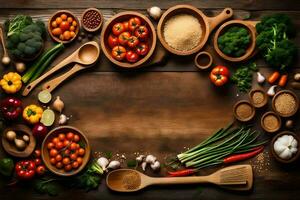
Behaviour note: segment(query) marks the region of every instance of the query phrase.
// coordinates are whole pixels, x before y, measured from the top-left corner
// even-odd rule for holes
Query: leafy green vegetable
[[[32,18],[29,16],[18,15],[12,20],[7,22],[8,29],[7,32],[7,47],[11,54],[17,58],[26,59],[30,59],[36,55],[42,50],[44,41],[43,38],[46,32],[45,26],[43,22],[39,21],[33,22]]]
[[[105,152],[105,157],[108,159],[112,158],[113,154],[112,152]]]
[[[251,88],[252,84],[252,72],[257,71],[257,67],[255,63],[250,63],[250,64],[243,66],[239,67],[236,72],[235,72],[231,78],[231,79],[237,86],[239,91],[242,92],[246,92]]]
[[[261,53],[269,64],[284,71],[287,66],[291,65],[295,58],[297,53],[297,48],[295,44],[288,39],[294,37],[296,30],[291,20],[287,15],[281,14],[274,14],[272,15],[266,16],[262,18],[261,22],[256,25],[256,29],[258,33],[258,35],[256,39],[256,43]]]
[[[12,175],[14,168],[14,163],[12,159],[10,158],[4,158],[0,160],[0,172],[3,176],[7,176],[8,177]]]
[[[239,57],[245,54],[249,44],[250,44],[250,35],[247,29],[243,27],[234,26],[227,29],[225,33],[218,38],[218,45],[221,51],[227,55],[235,57]]]
[[[57,196],[61,189],[59,184],[58,184],[56,179],[37,179],[34,183],[34,187],[37,192],[41,194],[47,194],[51,196]]]
[[[137,166],[137,161],[135,160],[128,160],[127,163],[127,167],[132,168]]]

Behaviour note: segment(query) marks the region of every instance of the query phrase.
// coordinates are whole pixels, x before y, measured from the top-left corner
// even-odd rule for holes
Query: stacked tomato
[[[75,170],[82,165],[84,154],[85,156],[85,151],[84,147],[80,146],[80,141],[81,139],[79,135],[71,132],[67,133],[68,134],[62,133],[58,134],[58,136],[53,138],[47,145],[47,146],[49,153],[50,159],[50,163],[54,166],[59,169],[63,169],[64,171],[68,172],[72,170]]]
[[[149,38],[149,30],[147,27],[139,17],[132,17],[127,21],[121,22],[114,24],[112,28],[112,32],[108,38],[108,43],[112,51],[112,57],[119,61],[127,61],[131,63],[135,63],[143,57],[148,54],[149,50],[149,46],[148,42]]]

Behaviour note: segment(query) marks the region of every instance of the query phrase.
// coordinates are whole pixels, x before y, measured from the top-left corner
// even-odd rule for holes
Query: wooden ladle
[[[5,45],[4,35],[2,27],[0,25],[0,39],[2,44],[3,50],[3,52],[2,63],[6,63],[4,62],[5,58],[7,60],[9,60],[8,64],[7,62],[8,65],[10,61],[10,59],[6,48]]]
[[[85,43],[81,46],[74,52],[69,56],[52,68],[47,72],[31,83],[25,87],[25,88],[22,94],[23,96],[27,96],[32,89],[38,84],[46,78],[61,69],[67,65],[71,63],[77,63],[83,65],[91,65],[96,62],[99,57],[100,53],[100,48],[98,44],[94,41],[93,41]]]
[[[221,186],[222,187],[233,190],[251,190],[253,183],[253,174],[251,165],[236,165],[221,169],[210,175],[206,176],[179,177],[157,178],[149,177],[135,170],[129,169],[122,169],[113,171],[108,174],[106,179],[106,183],[108,187],[112,190],[120,192],[132,192],[140,190],[148,186],[153,185],[159,185],[182,184],[209,183]]]

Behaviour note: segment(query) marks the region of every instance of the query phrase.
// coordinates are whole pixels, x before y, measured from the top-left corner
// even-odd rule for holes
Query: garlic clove
[[[151,155],[147,155],[146,160],[145,158],[146,163],[150,164],[154,163],[157,159],[155,156]]]
[[[270,96],[274,96],[276,92],[276,89],[277,85],[274,85],[272,86],[268,89],[267,94]]]
[[[112,161],[111,161],[107,167],[107,169],[116,169],[120,168],[121,165],[119,161],[115,160],[114,160]]]
[[[107,167],[109,163],[108,159],[104,157],[101,157],[97,160],[97,164],[104,170],[102,171],[106,171],[106,167]]]
[[[61,113],[64,108],[64,103],[60,98],[60,96],[57,96],[55,101],[53,103],[53,109]]]
[[[147,9],[147,11],[150,17],[151,17],[155,20],[157,20],[161,17],[162,13],[162,12],[161,8],[157,7],[158,6],[154,6],[152,7]]]
[[[59,125],[63,125],[66,124],[69,119],[69,117],[65,116],[67,115],[61,114],[59,117]]]
[[[147,162],[144,161],[141,165],[143,171],[145,171],[146,170]]]
[[[151,169],[155,171],[158,171],[156,170],[160,169],[160,162],[158,161],[156,161],[150,165]]]
[[[136,161],[139,163],[143,161],[145,157],[144,155],[138,155],[140,156],[136,157]]]
[[[257,72],[257,82],[261,84],[262,83],[265,81],[265,77],[259,72]]]

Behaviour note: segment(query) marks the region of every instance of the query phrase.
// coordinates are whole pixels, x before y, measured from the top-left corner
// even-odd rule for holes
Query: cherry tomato
[[[72,21],[72,26],[76,27],[77,26],[77,22],[75,21],[76,20]]]
[[[128,31],[129,29],[129,23],[130,22],[127,21],[123,22],[123,23],[125,31]]]
[[[63,34],[64,40],[70,40],[71,36],[70,31],[65,31]]]
[[[128,27],[130,31],[134,31],[135,29],[141,25],[141,21],[140,18],[136,17],[134,17],[130,19],[128,23],[129,23],[129,26]]]
[[[128,42],[129,37],[131,36],[129,32],[124,32],[120,34],[118,38],[118,40],[119,44],[124,45],[126,45]]]
[[[78,154],[81,156],[83,156],[85,153],[85,149],[81,148],[78,150]]]
[[[75,27],[74,26],[70,26],[70,30],[69,28],[70,31],[75,31]]]
[[[65,171],[67,171],[67,172],[71,170],[72,168],[72,166],[73,165],[69,164],[64,167]]]
[[[74,153],[70,155],[70,159],[72,160],[76,160],[77,159],[77,155],[78,154]]]
[[[38,166],[42,164],[42,162],[40,158],[36,158],[35,160],[34,158],[34,162],[36,166]]]
[[[83,161],[82,157],[77,157],[77,161],[79,165],[80,166],[83,162]]]
[[[58,135],[58,137],[60,141],[64,141],[66,136],[64,136],[66,135],[62,133]]]
[[[125,28],[123,24],[121,23],[117,23],[113,25],[115,26],[112,27],[112,31],[114,35],[118,36],[119,35],[125,31]]]
[[[126,50],[123,46],[117,45],[119,46],[115,46],[112,50],[112,57],[117,60],[120,61],[124,59],[126,55]]]
[[[67,31],[65,30],[69,30],[70,26],[68,22],[66,21],[62,21],[59,26],[61,28],[62,32]]]
[[[77,169],[79,166],[78,162],[76,161],[72,163],[72,168]]]
[[[62,162],[65,166],[66,165],[70,164],[70,159],[68,157],[64,157],[66,158],[63,158]]]
[[[70,34],[71,38],[75,37],[76,35],[74,31],[70,31]]]
[[[110,48],[112,48],[117,45],[118,45],[118,37],[114,35],[110,34],[108,38],[108,43]]]
[[[67,20],[67,15],[65,14],[61,14],[61,16],[60,16],[62,20],[65,20],[63,21]]]
[[[57,144],[55,143],[59,142],[59,140],[56,136],[55,139],[54,137],[52,141],[55,146]]]
[[[74,151],[75,150],[77,149],[77,144],[75,143],[71,143],[71,146],[70,144],[69,149]]]
[[[48,150],[52,149],[55,145],[53,144],[55,143],[49,142],[47,145]]]
[[[40,158],[41,156],[41,150],[37,149],[34,151],[34,157],[36,158]]]
[[[62,149],[64,144],[62,143],[64,142],[59,141],[61,142],[56,143],[55,148],[59,150]]]
[[[63,159],[61,155],[59,153],[55,158],[56,161],[58,162],[62,160]]]
[[[36,168],[36,173],[39,175],[43,175],[45,173],[46,169],[44,165],[41,165]]]
[[[132,51],[128,51],[126,54],[126,57],[127,61],[133,63],[137,61],[139,57],[138,54]]]
[[[52,21],[51,25],[54,29],[55,27],[56,29],[57,25],[56,21]]]
[[[73,140],[74,136],[75,135],[71,132],[69,132],[66,137],[68,138],[66,139]]]
[[[67,20],[67,22],[72,23],[73,22],[73,18],[72,17],[68,17]]]
[[[64,37],[62,33],[59,37],[60,40],[64,40]]]
[[[57,162],[56,165],[57,168],[59,169],[63,168],[63,166],[62,162]]]
[[[65,140],[63,143],[65,148],[67,146],[71,143],[70,142],[69,140]]]
[[[130,37],[129,37],[127,45],[131,48],[133,48],[139,44],[139,41],[137,37],[133,36],[132,36]]]
[[[59,25],[62,21],[63,20],[59,17],[57,17],[55,21],[56,21],[57,25]]]
[[[54,158],[50,158],[50,163],[53,165],[57,164],[56,163],[56,159]]]
[[[79,142],[80,140],[80,139],[79,135],[75,134],[77,135],[74,135],[74,140],[75,142]]]
[[[50,152],[50,157],[56,157],[54,156],[58,155],[58,151],[55,149],[51,149]]]
[[[149,34],[148,28],[145,26],[139,26],[135,31],[135,36],[139,38],[139,39],[143,39],[143,40],[147,38]]]
[[[71,153],[72,152],[68,149],[67,148],[64,152],[65,157],[66,156],[69,156]]]
[[[51,31],[54,36],[58,36],[63,33],[62,32],[61,28],[55,28]]]

